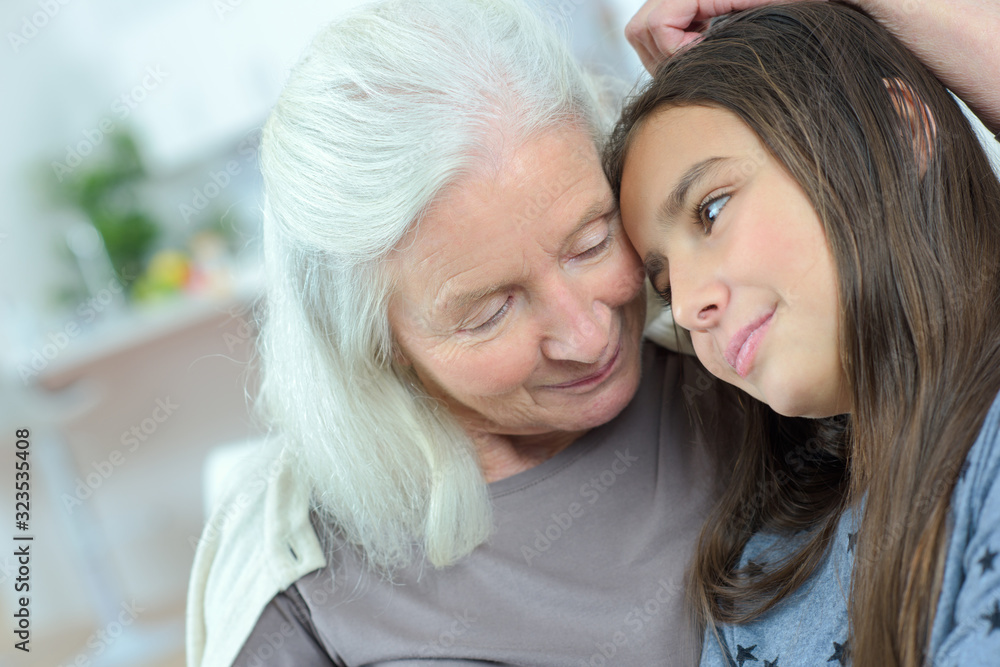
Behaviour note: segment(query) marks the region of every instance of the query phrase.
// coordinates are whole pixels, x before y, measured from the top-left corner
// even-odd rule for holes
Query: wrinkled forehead
[[[458,288],[468,291],[485,290],[495,283],[520,278],[546,257],[557,257],[586,223],[615,210],[616,205],[602,169],[592,137],[583,129],[571,127],[552,130],[536,136],[509,150],[501,161],[485,169],[469,169],[438,194],[392,252],[389,257],[398,291],[414,296],[415,291],[439,293]]]

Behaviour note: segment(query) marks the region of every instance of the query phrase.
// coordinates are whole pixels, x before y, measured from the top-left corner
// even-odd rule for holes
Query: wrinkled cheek
[[[448,394],[464,403],[474,403],[481,399],[491,399],[514,393],[529,380],[536,367],[537,359],[537,348],[531,348],[526,341],[520,339],[498,348],[491,348],[487,354],[474,349],[452,350],[430,359],[426,369],[434,377],[436,384]]]
[[[619,261],[615,264],[613,272],[605,278],[605,286],[609,287],[608,293],[611,297],[605,302],[619,306],[628,305],[629,308],[641,308],[644,316],[645,308],[645,296],[644,292],[645,278],[645,272],[634,252],[629,246],[626,252],[624,248]]]
[[[456,388],[473,402],[477,399],[494,399],[515,393],[525,382],[530,375],[518,363],[506,363],[502,360],[483,366],[477,366],[464,372],[461,376],[454,378]]]
[[[640,340],[641,340],[646,319],[647,303],[644,291],[644,284],[640,283],[640,289],[636,297],[628,305],[623,308],[624,315],[623,316],[625,332],[636,344],[637,348]]]
[[[623,248],[623,259],[621,271],[622,281],[625,286],[634,293],[638,293],[644,285],[646,273],[637,253],[630,244],[626,244]]]
[[[634,273],[619,276],[618,288],[615,301],[621,305],[617,306],[622,314],[623,319],[624,333],[636,342],[641,338],[646,316],[645,272],[639,267]]]

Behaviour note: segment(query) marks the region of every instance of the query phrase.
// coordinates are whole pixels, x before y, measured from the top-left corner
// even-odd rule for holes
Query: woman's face
[[[445,402],[468,430],[495,434],[526,435],[580,431],[605,423],[619,413],[634,395],[639,382],[640,342],[645,313],[642,267],[621,226],[617,208],[591,139],[584,131],[569,128],[553,131],[509,151],[497,165],[496,173],[473,173],[446,191],[402,244],[393,262],[399,286],[390,303],[389,317],[404,363],[410,364],[429,393]]]
[[[754,132],[734,114],[712,107],[684,106],[657,111],[643,122],[633,137],[623,171],[621,202],[623,223],[658,292],[668,293],[676,322],[690,331],[698,357],[713,374],[747,391],[785,416],[822,417],[849,411],[846,380],[840,358],[838,302],[835,266],[820,221],[801,187],[764,148]]]

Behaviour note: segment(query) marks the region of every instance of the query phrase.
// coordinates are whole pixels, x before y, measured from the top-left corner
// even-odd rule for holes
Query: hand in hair
[[[789,0],[648,0],[626,25],[625,36],[639,56],[645,68],[652,74],[659,62],[684,47],[698,40],[710,19],[732,12],[770,4],[778,4]]]
[[[1000,88],[994,84],[996,72],[1000,71],[1000,42],[994,38],[1000,28],[1000,3],[977,0],[933,0],[915,3],[902,3],[897,0],[844,0],[868,13],[911,49],[938,78],[964,101],[993,133],[1000,131]],[[626,26],[625,36],[651,74],[662,60],[697,40],[710,19],[732,12],[770,4],[777,4],[789,0],[647,0]]]

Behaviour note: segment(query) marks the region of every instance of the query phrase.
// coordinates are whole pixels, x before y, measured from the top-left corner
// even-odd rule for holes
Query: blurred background
[[[298,55],[322,26],[358,2],[350,0],[267,2],[263,0],[5,0],[1,12],[0,87],[7,102],[0,106],[0,296],[0,489],[0,555],[0,614],[5,620],[0,665],[178,667],[184,664],[183,621],[188,576],[211,492],[211,469],[228,450],[256,440],[263,429],[251,416],[256,380],[250,366],[255,334],[250,306],[260,293],[258,130]],[[574,52],[585,62],[632,84],[642,75],[641,65],[623,38],[623,27],[641,0],[535,0],[548,16],[567,22]],[[12,648],[18,572],[14,536],[30,536],[30,654]],[[28,430],[31,507],[26,531],[16,529],[14,476],[17,430]]]
[[[0,108],[0,295],[0,487],[0,565],[1,665],[183,666],[183,619],[188,577],[210,494],[209,470],[229,448],[253,441],[263,430],[251,415],[256,380],[250,368],[255,332],[250,307],[260,292],[258,131],[296,58],[318,30],[358,0],[267,2],[263,0],[5,0],[1,11],[0,81],[6,102]],[[623,27],[641,0],[536,0],[543,13],[568,24],[573,49],[584,62],[633,84],[642,66],[623,39]],[[30,505],[26,531],[15,528],[16,431],[29,431]],[[13,649],[17,597],[30,597],[30,654]],[[13,550],[30,543],[30,592],[15,593],[19,564]],[[31,542],[14,542],[13,536],[34,536]]]

